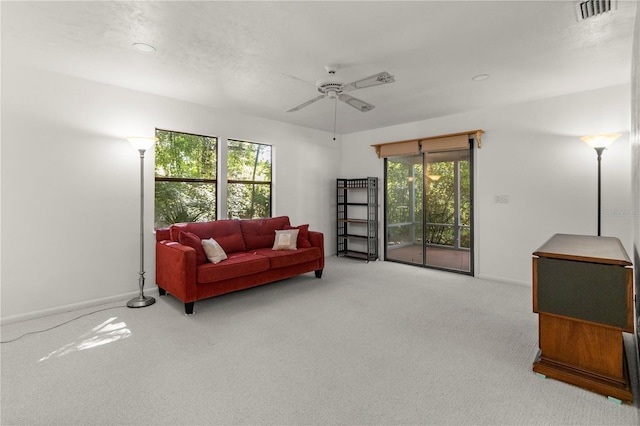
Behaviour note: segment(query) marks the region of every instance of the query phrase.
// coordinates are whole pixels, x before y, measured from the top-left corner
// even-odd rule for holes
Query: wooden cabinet
[[[345,256],[359,258],[368,261],[376,260],[378,256],[378,178],[374,177],[354,179],[338,178],[336,183],[337,197],[337,256]]]
[[[533,311],[539,315],[539,352],[533,365],[534,372],[627,402],[634,402],[626,360],[622,332],[633,332],[633,306],[632,263],[618,238],[562,234],[556,234],[533,253]]]

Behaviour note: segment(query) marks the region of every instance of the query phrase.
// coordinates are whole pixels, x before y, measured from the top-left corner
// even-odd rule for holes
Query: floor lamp
[[[597,236],[601,236],[601,159],[603,151],[622,135],[619,134],[600,134],[596,135],[590,135],[579,138],[590,146],[596,150],[598,166],[597,195],[598,203],[597,209]]]
[[[144,296],[144,284],[145,280],[144,275],[144,216],[144,155],[145,151],[153,146],[157,139],[149,137],[127,137],[126,139],[131,143],[133,147],[139,151],[140,155],[140,261],[139,284],[139,296],[127,301],[127,306],[131,308],[139,308],[149,306],[155,303],[155,298]]]

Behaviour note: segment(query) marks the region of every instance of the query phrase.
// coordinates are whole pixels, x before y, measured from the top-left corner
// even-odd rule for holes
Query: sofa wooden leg
[[[322,276],[323,270],[321,269],[319,270],[315,270],[315,274],[316,278],[321,278]]]
[[[186,315],[191,315],[193,314],[194,306],[195,302],[189,302],[184,304],[185,307],[185,311]]]
[[[158,286],[159,294],[161,296],[165,296],[167,294],[166,290]]]

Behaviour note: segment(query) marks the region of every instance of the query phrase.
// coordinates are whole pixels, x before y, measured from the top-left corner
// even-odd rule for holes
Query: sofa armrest
[[[158,286],[177,298],[186,303],[195,301],[197,297],[196,280],[196,255],[194,249],[176,242],[166,241],[160,241],[156,243],[156,282]]]
[[[320,269],[324,268],[325,255],[324,248],[324,237],[323,233],[315,231],[309,231],[309,240],[312,247],[319,247],[321,252]]]
[[[157,228],[155,231],[156,241],[159,242],[165,240],[170,240],[170,232],[169,228]]]

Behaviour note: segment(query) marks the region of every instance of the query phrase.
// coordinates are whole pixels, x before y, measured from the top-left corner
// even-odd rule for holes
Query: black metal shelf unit
[[[351,179],[337,178],[337,256],[344,256],[358,258],[370,261],[378,259],[378,178],[374,177]]]

